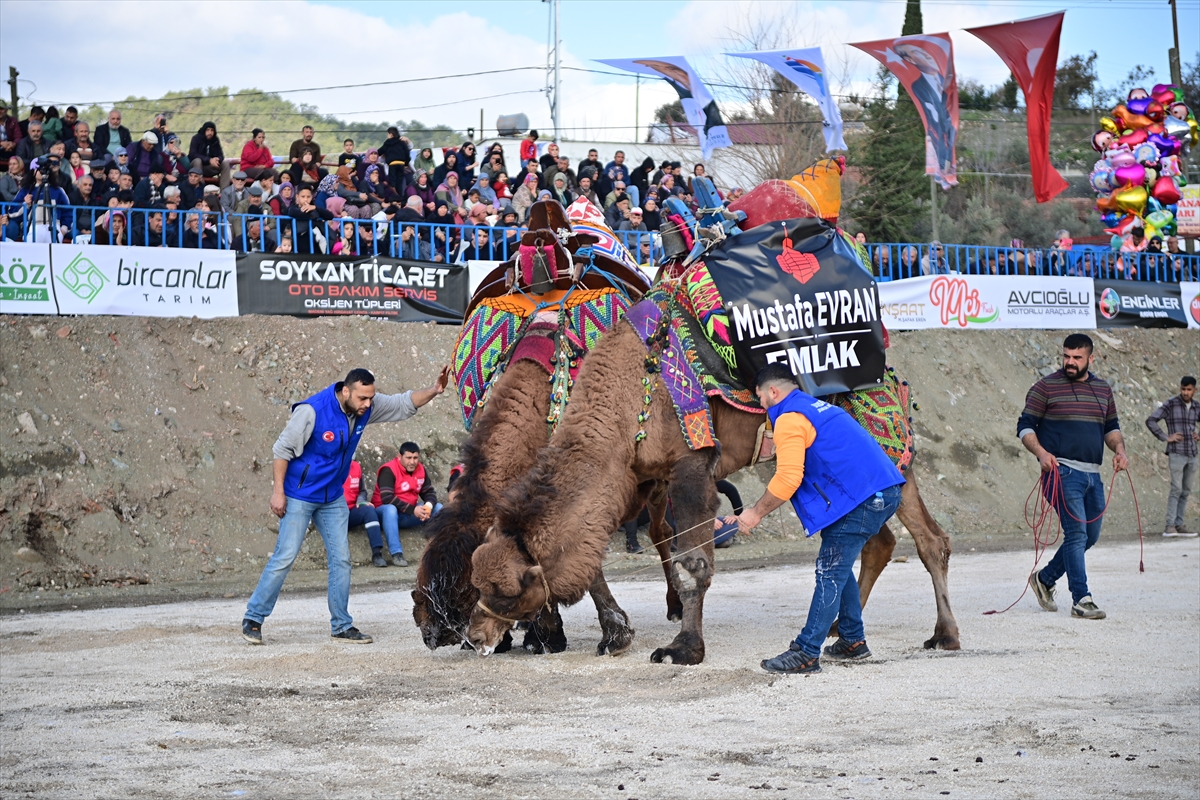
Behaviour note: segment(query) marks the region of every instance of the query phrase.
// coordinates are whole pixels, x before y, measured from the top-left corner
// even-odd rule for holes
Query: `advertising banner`
[[[1200,282],[1180,282],[1181,301],[1184,306],[1188,329],[1200,329]]]
[[[237,287],[234,272],[235,259],[232,251],[52,244],[50,248],[55,290],[60,314],[217,318],[238,316]]]
[[[1181,284],[1141,282],[1137,281],[1110,281],[1094,280],[1097,312],[1097,326],[1101,328],[1116,327],[1187,327],[1187,319],[1181,299]]]
[[[770,363],[781,362],[789,365],[801,389],[814,396],[877,386],[886,371],[876,283],[861,267],[852,247],[828,223],[818,219],[797,219],[761,225],[729,238],[703,259],[728,311],[729,334],[742,380],[751,386],[758,371]]]
[[[49,244],[43,244],[2,241],[0,245],[0,314],[58,314],[58,309],[52,279]]]
[[[241,313],[303,316],[353,314],[385,317],[397,321],[431,321],[460,324],[469,298],[469,272],[465,265],[447,264],[375,257],[344,260],[319,254],[240,254],[237,259],[237,279]]]
[[[1182,237],[1200,237],[1200,184],[1189,184],[1181,188],[1182,196],[1177,205],[1176,218],[1178,235]]]
[[[1093,280],[1079,277],[962,275],[954,274],[932,276],[880,283],[879,292],[883,324],[890,330],[912,330],[936,328],[959,329],[1090,329],[1096,327]]]

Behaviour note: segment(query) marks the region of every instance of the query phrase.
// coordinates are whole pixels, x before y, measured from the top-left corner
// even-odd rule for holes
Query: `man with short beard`
[[[109,114],[107,124],[99,126],[94,137],[94,150],[98,154],[106,152],[116,157],[118,149],[124,148],[132,143],[130,131],[121,124],[122,116],[120,111],[113,109]]]
[[[331,615],[332,638],[342,642],[369,644],[374,640],[354,627],[348,608],[351,569],[347,530],[349,511],[342,492],[357,446],[367,424],[402,421],[414,416],[420,408],[444,392],[449,380],[449,367],[444,367],[433,387],[391,395],[376,395],[374,374],[361,368],[351,370],[343,380],[292,406],[292,417],[274,445],[274,486],[270,502],[271,511],[281,519],[276,545],[247,607],[242,626],[242,636],[252,645],[263,645],[261,623],[272,612],[287,575],[303,543],[310,522],[314,522],[324,542],[328,567],[328,604]]]
[[[89,163],[94,157],[93,143],[90,138],[90,128],[86,122],[80,121],[74,125],[74,136],[66,141],[66,155],[68,156],[73,152],[79,152],[82,160]]]
[[[1065,573],[1073,600],[1071,617],[1102,620],[1106,615],[1095,603],[1087,583],[1085,553],[1099,538],[1106,500],[1101,475],[1105,446],[1114,451],[1114,472],[1129,467],[1111,385],[1089,372],[1093,362],[1093,342],[1087,335],[1075,333],[1063,341],[1061,369],[1037,381],[1028,392],[1024,410],[1017,423],[1018,435],[1025,447],[1037,457],[1042,472],[1041,489],[1047,501],[1056,509],[1063,532],[1063,543],[1047,565],[1028,579],[1038,602],[1045,611],[1056,612],[1054,585]]]
[[[23,159],[28,166],[33,159],[49,154],[49,143],[43,138],[43,124],[38,121],[31,121],[28,126],[28,135],[21,139],[16,145],[15,154]]]

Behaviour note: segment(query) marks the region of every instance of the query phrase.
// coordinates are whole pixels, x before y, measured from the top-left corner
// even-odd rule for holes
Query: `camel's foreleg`
[[[676,623],[682,620],[683,612],[682,603],[671,579],[671,546],[674,536],[673,531],[666,521],[668,495],[666,482],[659,481],[650,494],[647,503],[650,515],[649,537],[657,552],[663,567],[667,585],[666,596],[667,619]]]
[[[626,613],[621,608],[611,593],[602,571],[594,579],[589,591],[595,605],[602,632],[602,638],[597,647],[597,655],[609,654],[615,656],[620,655],[627,651],[632,644],[635,632]]]
[[[934,588],[937,611],[937,620],[933,637],[923,644],[928,649],[938,648],[948,650],[960,649],[959,631],[950,607],[948,595],[948,563],[951,551],[950,539],[932,517],[923,502],[912,469],[908,469],[897,515],[910,532],[919,555],[931,577]]]

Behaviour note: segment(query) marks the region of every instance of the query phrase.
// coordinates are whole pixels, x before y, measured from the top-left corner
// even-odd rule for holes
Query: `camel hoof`
[[[535,654],[550,654],[564,652],[567,648],[567,640],[561,630],[552,632],[547,636],[545,632],[537,630],[536,626],[531,626],[526,632],[522,645],[523,649]]]
[[[682,610],[669,610],[667,614],[667,619],[671,622],[678,623],[682,621]]]
[[[512,636],[510,632],[505,632],[504,637],[499,645],[495,649],[494,653],[499,654],[511,651],[513,644]],[[464,641],[464,649],[470,648],[466,641]]]
[[[651,661],[654,663],[663,663],[666,658],[670,658],[670,663],[680,665],[694,665],[702,662],[704,656],[702,651],[698,653],[680,648],[670,647],[666,648],[658,648],[651,655]]]
[[[936,635],[923,643],[925,649],[938,649],[950,651],[956,651],[961,649],[961,645],[957,636],[941,635]]]

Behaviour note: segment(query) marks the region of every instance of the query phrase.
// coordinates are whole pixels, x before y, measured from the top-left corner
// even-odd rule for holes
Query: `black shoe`
[[[639,554],[645,551],[636,540],[632,541],[627,541],[626,548],[627,553],[634,554]]]
[[[385,568],[389,565],[384,557],[383,557],[381,549],[374,549],[372,555],[372,564],[376,567],[381,568]]]
[[[771,659],[761,661],[761,667],[768,672],[791,674],[813,674],[822,672],[819,662],[819,657],[810,657],[804,654],[796,642],[791,642],[789,650]]]
[[[840,637],[833,645],[826,646],[823,651],[824,656],[837,660],[858,660],[870,657],[871,653],[864,640],[851,643]]]
[[[393,566],[400,567],[408,567],[409,564],[402,553],[393,553],[391,556]]]
[[[370,636],[363,633],[353,626],[337,634],[332,634],[332,638],[352,643],[361,644],[369,644],[374,641]]]
[[[263,645],[261,629],[261,623],[248,619],[243,619],[242,630],[242,637],[249,643],[253,645]]]

